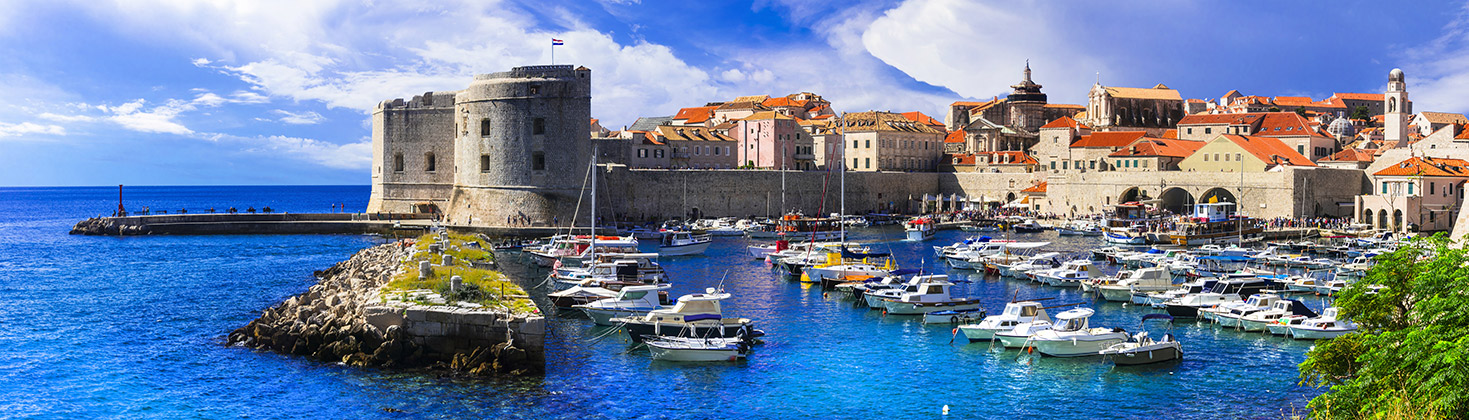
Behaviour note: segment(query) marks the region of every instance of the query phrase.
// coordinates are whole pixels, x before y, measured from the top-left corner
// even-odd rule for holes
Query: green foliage
[[[1371,113],[1368,107],[1363,105],[1357,107],[1353,111],[1350,116],[1351,119],[1364,120],[1369,120],[1371,117]]]
[[[1272,106],[1266,110],[1269,112],[1280,112],[1281,110],[1280,108],[1275,106]]]
[[[1469,419],[1469,262],[1463,249],[1440,234],[1433,237],[1412,240],[1393,253],[1377,256],[1377,263],[1362,279],[1342,291],[1335,302],[1341,315],[1357,323],[1359,331],[1330,340],[1318,341],[1299,368],[1302,382],[1314,386],[1329,386],[1331,391],[1311,400],[1310,407],[1315,418],[1424,418]]]
[[[435,240],[429,234],[419,238],[414,247],[414,254],[409,258],[396,276],[384,287],[384,291],[403,291],[421,289],[431,290],[443,297],[449,304],[458,301],[475,303],[488,307],[502,307],[517,313],[530,313],[536,309],[534,303],[526,297],[526,293],[521,287],[499,272],[469,267],[470,262],[493,260],[493,254],[466,246],[469,241],[479,242],[474,237],[450,235],[451,248],[444,253],[454,256],[454,264],[448,267],[440,266],[441,256],[428,252],[428,244]],[[420,279],[418,263],[425,260],[435,264],[427,279]],[[449,293],[450,280],[453,276],[461,276],[461,290]]]
[[[1303,106],[1299,106],[1294,112],[1298,114],[1298,115],[1305,116],[1307,111],[1307,109]]]

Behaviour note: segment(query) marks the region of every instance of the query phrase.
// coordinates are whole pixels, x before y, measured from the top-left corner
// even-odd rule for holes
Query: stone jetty
[[[398,301],[385,298],[383,288],[413,254],[413,249],[404,242],[395,242],[362,250],[348,260],[315,274],[320,281],[306,291],[264,311],[259,318],[229,334],[228,343],[357,366],[395,368],[424,368],[466,375],[536,375],[544,372],[544,319],[533,314],[512,314],[502,309],[471,308]]]

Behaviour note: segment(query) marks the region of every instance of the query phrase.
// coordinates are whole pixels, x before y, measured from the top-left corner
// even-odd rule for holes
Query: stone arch
[[[1008,192],[1006,196],[1006,204],[1013,202],[1016,198],[1016,196],[1014,192]]]
[[[1215,202],[1225,202],[1238,203],[1236,196],[1232,192],[1225,188],[1219,187],[1208,189],[1200,196],[1198,202],[1206,203]]]
[[[1393,217],[1392,230],[1397,231],[1401,230],[1403,225],[1403,214],[1402,210],[1393,210]]]
[[[1358,223],[1367,224],[1371,224],[1372,222],[1373,210],[1369,209],[1358,209],[1358,213],[1356,218]]]
[[[1380,209],[1378,212],[1377,222],[1374,226],[1379,229],[1388,227],[1388,217],[1386,209]]]
[[[1138,200],[1141,195],[1139,187],[1130,187],[1123,191],[1118,197],[1117,203],[1121,204]]]
[[[1191,210],[1194,203],[1194,197],[1187,190],[1177,187],[1166,189],[1159,197],[1161,201],[1160,207],[1176,214],[1188,214]]]

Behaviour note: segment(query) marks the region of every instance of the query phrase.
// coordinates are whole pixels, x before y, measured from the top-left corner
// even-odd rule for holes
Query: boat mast
[[[1242,199],[1244,183],[1244,164],[1242,159],[1236,159],[1240,161],[1240,197],[1236,197],[1236,204],[1237,232],[1238,247],[1244,248],[1243,231]]]
[[[840,230],[840,242],[846,244],[845,218],[845,161],[845,155],[844,150],[845,138],[842,139],[843,151],[839,160],[840,164],[838,167],[841,172],[841,189],[839,222]],[[840,118],[838,120],[838,127],[842,126]],[[835,151],[830,151],[826,154],[829,156]]]
[[[780,156],[781,186],[782,184],[781,206],[780,211],[783,218],[787,209],[786,208],[786,197],[785,193],[786,187],[786,175],[784,165],[784,160],[786,149],[785,145],[782,145],[782,152]]]
[[[595,264],[596,258],[596,247],[597,233],[596,229],[597,217],[597,184],[596,180],[597,166],[597,150],[596,143],[593,141],[593,150],[591,162],[591,220],[590,224],[591,228],[591,242],[590,259],[589,263]]]

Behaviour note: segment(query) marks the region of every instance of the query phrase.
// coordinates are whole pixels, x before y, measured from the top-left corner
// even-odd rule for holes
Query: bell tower
[[[1384,141],[1390,142],[1395,141],[1398,148],[1406,147],[1407,133],[1407,128],[1411,111],[1408,100],[1408,96],[1403,70],[1394,68],[1389,75],[1389,82],[1384,97]]]

